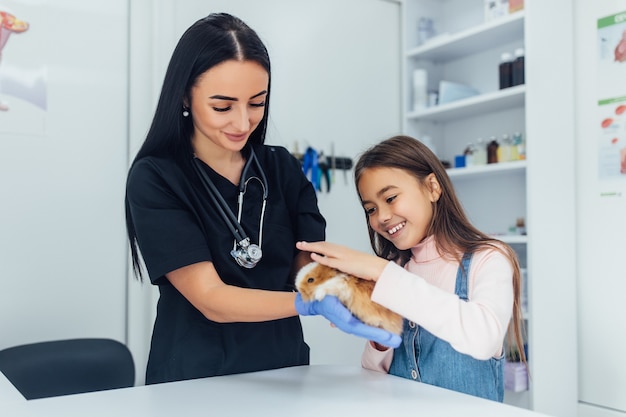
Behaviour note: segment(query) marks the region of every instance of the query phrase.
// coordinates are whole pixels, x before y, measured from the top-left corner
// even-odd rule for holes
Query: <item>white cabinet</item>
[[[526,156],[525,160],[447,169],[470,220],[481,230],[511,244],[518,253],[528,279],[527,329],[531,378],[530,389],[521,393],[506,392],[505,402],[558,416],[576,415],[576,362],[574,240],[573,97],[572,54],[572,5],[566,0],[547,2],[527,0],[523,10],[486,20],[483,0],[403,0],[402,5],[403,55],[403,132],[423,141],[432,148],[440,159],[454,165],[456,156],[461,155],[470,143],[476,145],[480,137],[485,143],[495,137],[500,143],[503,136],[521,132],[525,140]],[[437,91],[442,80],[472,87],[478,94],[466,98],[426,107],[414,104],[414,70],[427,71],[427,91]],[[498,68],[502,52],[513,53],[518,47],[525,50],[525,84],[500,89]],[[420,18],[432,19],[435,36],[423,43],[418,29]],[[515,225],[518,218],[525,219],[527,235],[515,234]]]

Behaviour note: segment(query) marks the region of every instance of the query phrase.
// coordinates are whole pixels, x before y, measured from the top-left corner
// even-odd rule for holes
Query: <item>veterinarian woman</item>
[[[142,259],[151,281],[160,291],[146,375],[146,384],[309,364],[309,348],[304,341],[298,314],[322,314],[332,319],[342,329],[385,344],[387,334],[357,322],[333,299],[311,304],[297,303],[293,286],[294,272],[310,260],[309,254],[297,251],[294,243],[299,240],[324,240],[325,221],[318,209],[314,189],[303,173],[299,162],[282,147],[264,145],[270,100],[270,61],[265,47],[255,32],[238,18],[225,14],[212,14],[193,24],[179,40],[167,69],[156,111],[148,134],[129,171],[126,198],[126,220],[135,274],[142,280]]]

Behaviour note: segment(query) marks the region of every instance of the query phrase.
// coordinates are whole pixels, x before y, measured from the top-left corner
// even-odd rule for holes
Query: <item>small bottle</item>
[[[513,58],[511,54],[507,52],[501,53],[501,61],[499,65],[499,88],[502,89],[506,88],[511,87],[512,83],[512,64]]]
[[[520,160],[525,160],[526,158],[525,143],[522,134],[519,132],[515,132],[513,135],[513,145],[516,149],[517,159]]]
[[[485,142],[483,138],[478,138],[475,145],[473,155],[473,165],[485,165],[487,162],[487,153],[486,146]]]
[[[427,71],[424,69],[415,69],[413,72],[413,111],[424,111],[427,107]]]
[[[434,36],[434,32],[433,19],[426,17],[421,17],[418,22],[418,45],[422,45]]]
[[[515,58],[512,63],[512,86],[521,85],[525,83],[525,67],[524,48],[517,48],[514,53]]]
[[[503,134],[500,143],[498,150],[498,162],[506,162],[511,161],[511,154],[512,140],[508,134]]]
[[[427,105],[429,108],[432,107],[436,107],[438,104],[438,91],[436,90],[429,90],[427,96]]]
[[[487,162],[488,164],[497,163],[498,161],[498,149],[499,145],[495,137],[496,136],[492,136],[490,141],[487,146]]]
[[[465,149],[464,151],[465,161],[465,166],[468,167],[475,165],[474,157],[475,151],[475,146],[471,143],[469,143]]]
[[[515,142],[515,134],[514,134],[511,139],[511,144],[509,152],[509,160],[512,161],[518,161],[519,159],[518,148]]]

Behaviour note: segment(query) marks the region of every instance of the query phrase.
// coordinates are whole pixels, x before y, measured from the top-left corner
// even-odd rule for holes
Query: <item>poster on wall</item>
[[[597,100],[599,129],[600,133],[598,139],[598,156],[599,178],[602,188],[600,192],[602,197],[621,197],[626,196],[626,11],[597,19],[598,65],[598,93]]]
[[[47,107],[46,66],[42,61],[44,56],[42,37],[44,33],[37,24],[40,17],[35,5],[16,2],[0,2],[0,138],[23,134],[42,134],[45,130],[45,119]]]

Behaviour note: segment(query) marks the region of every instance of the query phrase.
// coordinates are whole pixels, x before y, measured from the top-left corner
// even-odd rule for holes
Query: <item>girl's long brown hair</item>
[[[357,188],[362,174],[367,169],[380,167],[401,169],[415,177],[424,187],[427,175],[434,174],[441,188],[441,196],[433,205],[433,216],[427,236],[433,235],[438,253],[442,256],[454,259],[460,263],[463,253],[473,253],[484,247],[491,247],[503,253],[509,260],[513,268],[513,283],[514,299],[512,320],[509,324],[509,353],[516,353],[522,361],[526,363],[523,340],[523,328],[520,298],[521,290],[521,275],[519,262],[516,252],[508,245],[483,233],[471,224],[467,218],[444,166],[434,153],[425,145],[412,137],[400,135],[385,140],[365,151],[360,157],[355,165],[354,177]],[[391,242],[372,230],[366,213],[365,217],[372,248],[377,255],[405,266],[411,256],[411,249],[399,250]]]

